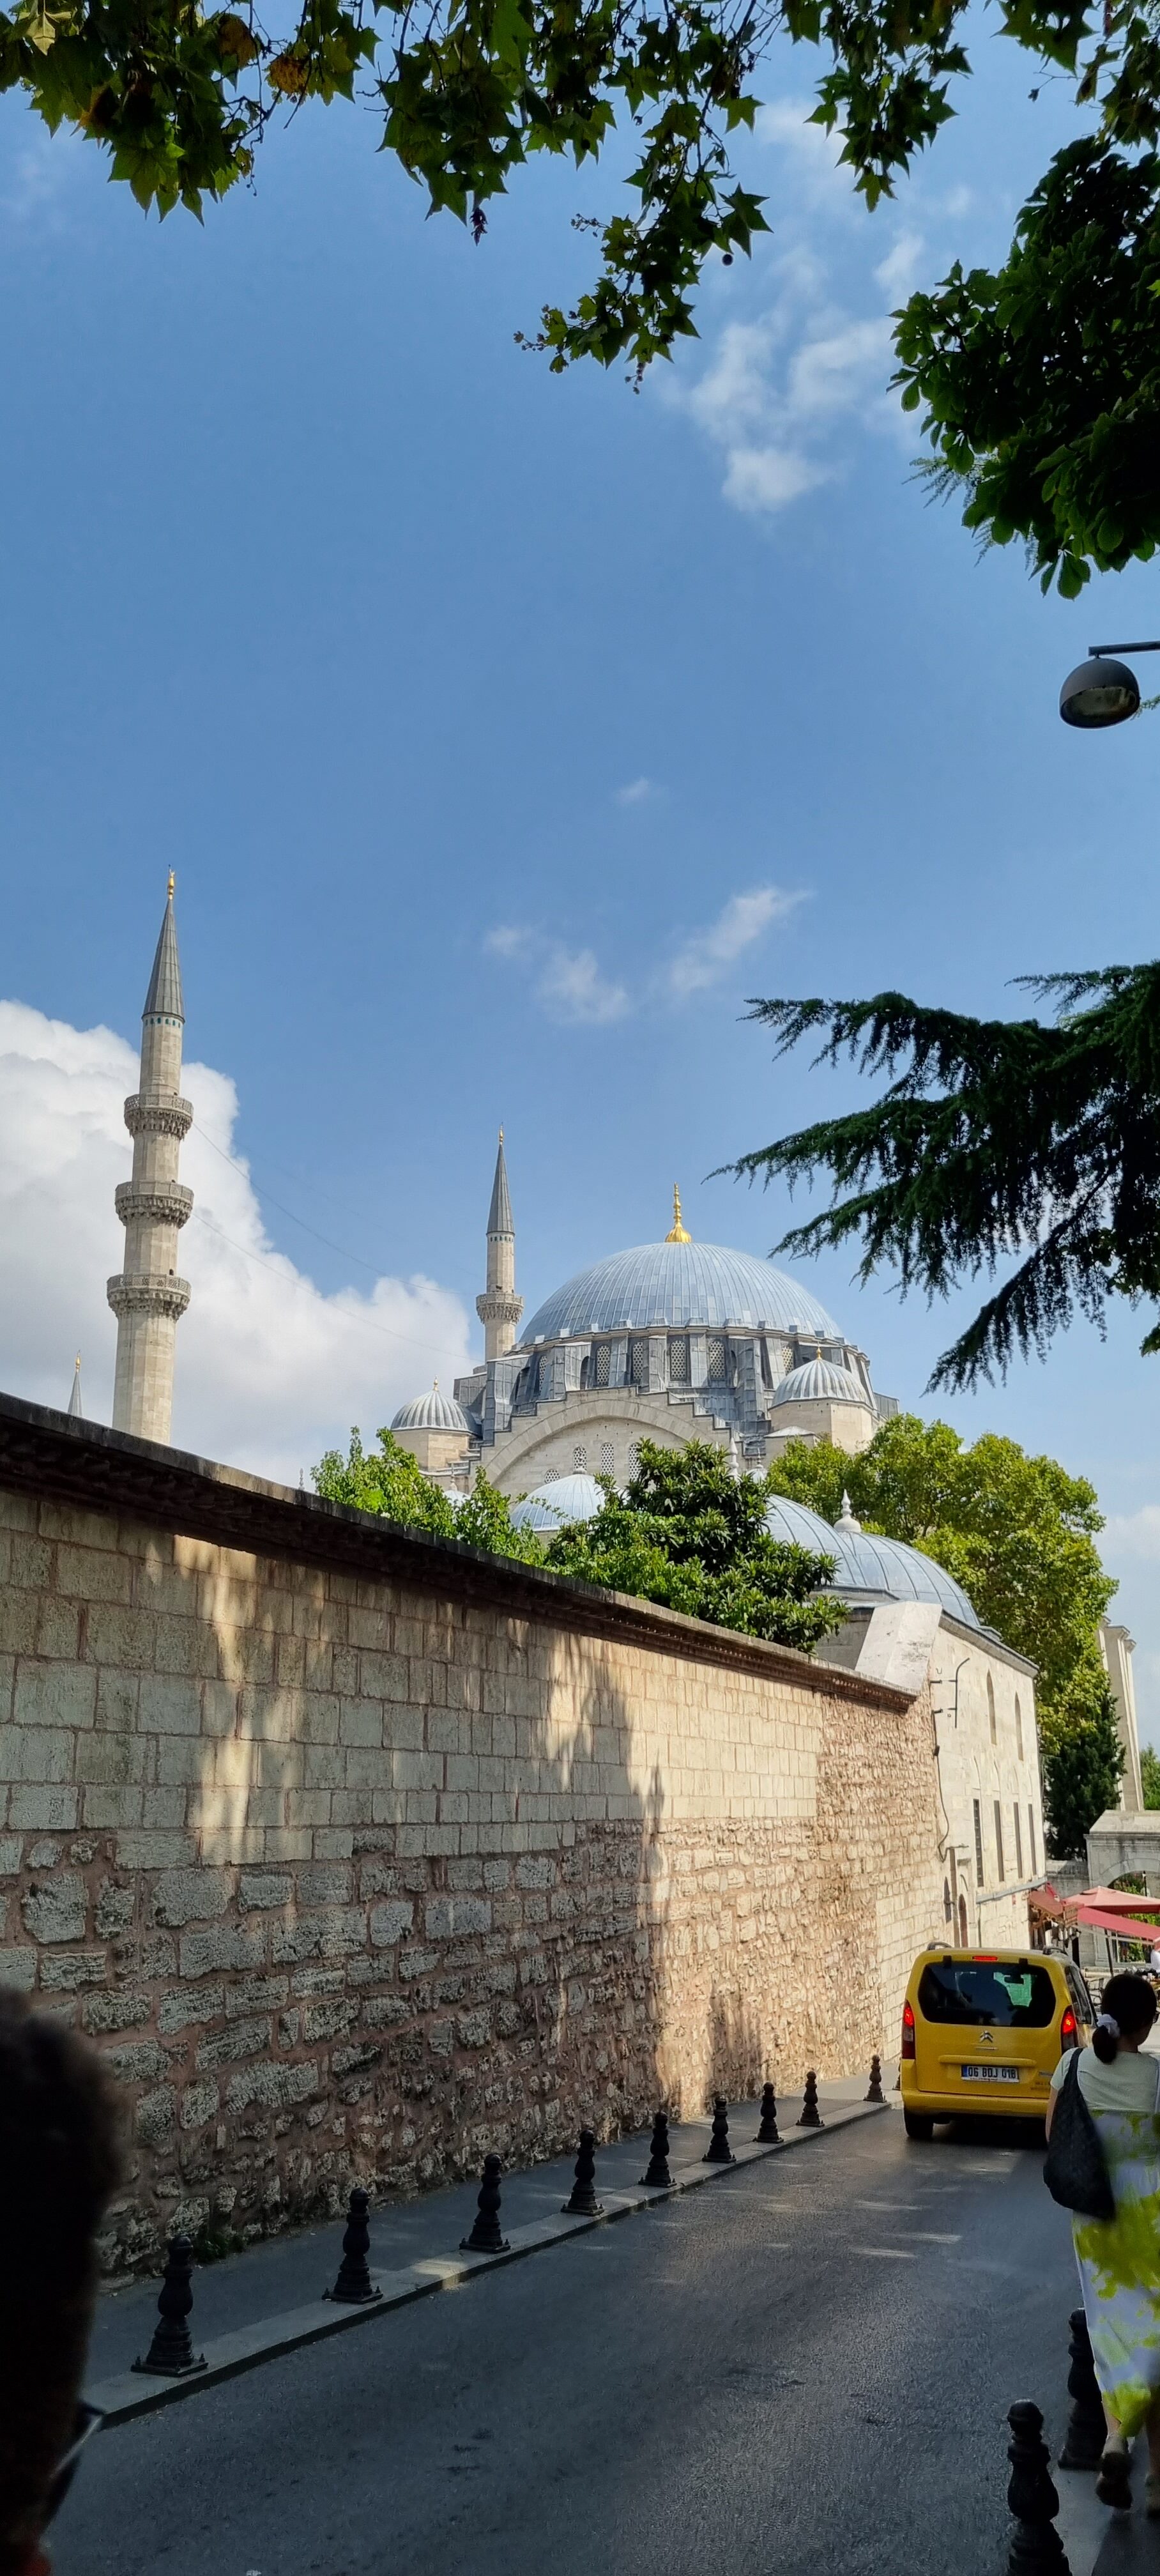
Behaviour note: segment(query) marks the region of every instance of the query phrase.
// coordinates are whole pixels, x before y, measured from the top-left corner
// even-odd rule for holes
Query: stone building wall
[[[175,2217],[248,2235],[335,2204],[352,2177],[403,2190],[474,2168],[490,2146],[509,2159],[556,2151],[589,2118],[604,2135],[666,2101],[699,2112],[713,2090],[851,2069],[892,2038],[912,1954],[942,1924],[929,1699],[489,1558],[0,1396],[0,1973],[93,2037],[125,2088],[133,2164],[105,2249],[111,2267],[146,2257]]]

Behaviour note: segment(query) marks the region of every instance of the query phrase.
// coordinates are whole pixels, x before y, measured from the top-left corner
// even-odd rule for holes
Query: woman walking
[[[1157,2016],[1156,1996],[1144,1976],[1118,1973],[1107,1982],[1091,2046],[1080,2053],[1076,2077],[1080,2093],[1095,2122],[1115,2203],[1115,2217],[1101,2221],[1074,2214],[1073,2229],[1085,2311],[1108,2431],[1097,2487],[1100,2500],[1117,2510],[1126,2510],[1131,2504],[1129,2446],[1141,2428],[1147,2428],[1149,2460],[1145,2499],[1149,2515],[1160,2515],[1160,2058],[1139,2052]],[[1053,2074],[1047,2132],[1073,2057],[1069,2051]]]

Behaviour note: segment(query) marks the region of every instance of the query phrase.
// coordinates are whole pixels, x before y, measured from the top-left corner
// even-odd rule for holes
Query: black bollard
[[[1107,2434],[1106,2422],[1096,2376],[1085,2312],[1079,2307],[1069,2315],[1070,2339],[1069,2343],[1070,2365],[1067,2384],[1072,2403],[1064,2445],[1059,2458],[1061,2469],[1095,2471],[1099,2469]]]
[[[882,2087],[880,2055],[876,2051],[872,2057],[868,2091],[864,2098],[867,2103],[885,2106],[885,2098]]]
[[[767,2082],[763,2088],[761,2101],[760,2120],[756,2143],[767,2144],[781,2144],[780,2133],[777,2125],[775,2088],[772,2082]]]
[[[133,2371],[161,2376],[181,2376],[206,2369],[204,2356],[194,2354],[187,2321],[193,2304],[191,2280],[193,2249],[189,2237],[181,2232],[169,2241],[161,2291],[158,2300],[159,2319],[146,2357],[134,2360]]]
[[[593,2132],[585,2130],[580,2133],[579,2150],[575,2167],[575,2178],[569,2201],[564,2205],[562,2214],[593,2216],[601,2213],[602,2207],[595,2192],[595,2156],[596,2140]]]
[[[723,2097],[717,2096],[714,2103],[711,2140],[702,2160],[716,2164],[729,2165],[736,2160],[729,2145],[727,2105]]]
[[[1007,2415],[1012,2437],[1007,2454],[1012,2468],[1006,2497],[1015,2525],[1009,2545],[1006,2576],[1070,2576],[1065,2550],[1055,2525],[1060,2503],[1051,2477],[1047,2447],[1042,2437],[1042,2413],[1036,2405],[1026,2401],[1014,2404]]]
[[[672,2179],[668,2161],[669,2147],[668,2118],[663,2110],[654,2115],[648,2168],[641,2180],[642,2187],[657,2189],[671,2189]]]
[[[481,2186],[478,2196],[477,2213],[470,2236],[461,2241],[461,2250],[497,2255],[510,2250],[509,2243],[503,2236],[500,2221],[501,2194],[500,2183],[502,2168],[498,2155],[490,2153],[485,2157]]]
[[[806,2074],[803,2107],[796,2125],[820,2130],[825,2125],[818,2108],[817,2080],[816,2073],[811,2069]]]
[[[382,2296],[381,2290],[371,2281],[367,2260],[370,2242],[368,2218],[368,2196],[365,2190],[356,2187],[350,2193],[348,2221],[342,2242],[342,2260],[334,2287],[323,2295],[338,2303],[371,2304]]]

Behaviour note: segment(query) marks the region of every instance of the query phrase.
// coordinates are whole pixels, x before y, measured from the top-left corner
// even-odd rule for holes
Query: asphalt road
[[[725,2564],[747,2576],[990,2576],[1005,2563],[1005,2409],[1018,2396],[1037,2399],[1057,2450],[1066,2416],[1066,2316],[1077,2295],[1067,2219],[1043,2190],[1039,2152],[1015,2129],[908,2145],[897,2113],[863,2123],[298,2354],[96,2439],[53,2535],[56,2576],[471,2576],[713,2576]]]

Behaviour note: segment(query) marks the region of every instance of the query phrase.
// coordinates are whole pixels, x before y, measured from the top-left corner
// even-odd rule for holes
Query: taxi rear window
[[[1048,1970],[1036,1964],[947,1961],[929,1963],[922,1972],[917,1999],[919,2011],[928,2022],[1042,2029],[1051,2023],[1058,2007],[1055,1986]]]

